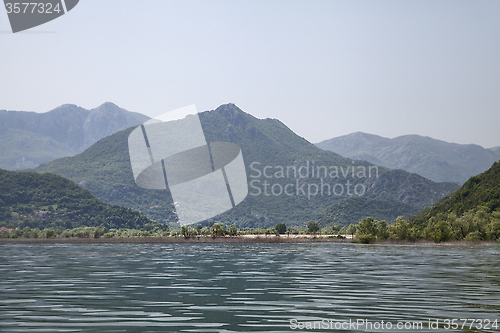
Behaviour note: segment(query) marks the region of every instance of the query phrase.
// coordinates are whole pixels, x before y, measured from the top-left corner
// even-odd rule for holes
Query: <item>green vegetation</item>
[[[423,226],[418,226],[411,222],[399,217],[395,223],[387,226],[385,221],[377,221],[370,217],[363,220],[356,224],[351,224],[348,228],[340,231],[349,234],[355,234],[357,240],[363,243],[371,243],[388,239],[392,240],[417,241],[422,239],[436,242],[457,241],[461,240],[470,241],[498,241],[500,238],[500,212],[487,213],[484,209],[480,209],[477,213],[468,212],[459,218],[453,215],[449,215],[441,219],[431,218],[427,224]]]
[[[214,223],[210,229],[212,237],[221,237],[226,235],[226,230],[225,226],[221,223]]]
[[[348,228],[343,228],[342,232],[349,234],[356,234],[356,238],[362,243],[369,243],[386,239],[413,241],[423,239],[438,242],[466,240],[467,241],[496,241],[500,239],[500,162],[496,162],[486,172],[470,178],[461,188],[439,201],[431,207],[425,209],[416,215],[406,220],[401,216],[397,218],[395,223],[387,226],[385,221],[378,221],[371,217],[365,218],[357,224],[350,224]],[[319,220],[323,223],[335,221],[331,216],[338,216],[342,214],[342,209],[334,210],[341,207],[340,203],[328,209],[324,214],[319,216]],[[363,204],[360,199],[347,199],[354,203]],[[346,212],[356,215],[355,208],[345,205],[352,210]],[[365,200],[365,204],[371,204],[370,200]],[[388,208],[395,205],[388,203]],[[361,211],[367,211],[366,207]],[[382,210],[384,205],[379,206]]]
[[[388,226],[388,234],[380,231],[382,222],[369,218],[364,219],[356,225],[351,224],[347,233],[351,233],[355,225],[357,239],[362,242],[368,243],[387,238],[398,240],[414,241],[422,239],[438,242],[463,240],[470,241],[496,241],[500,239],[500,162],[496,162],[486,172],[470,178],[461,188],[438,202],[431,208],[427,208],[408,220],[401,217],[397,218],[396,223]]]
[[[378,221],[371,218],[364,219],[356,225],[356,236],[360,242],[368,243],[387,238],[398,240],[414,241],[422,239],[438,242],[463,240],[470,241],[496,241],[500,239],[500,162],[496,162],[489,170],[471,178],[459,189],[437,203],[431,208],[425,209],[415,216],[406,221],[403,217],[397,218],[396,223],[387,227],[388,234],[384,230],[385,221]],[[353,231],[354,224],[350,224],[348,233]]]
[[[308,231],[310,234],[314,234],[318,232],[320,229],[319,224],[317,222],[310,221],[307,225]]]
[[[470,178],[461,188],[438,202],[431,208],[426,209],[414,218],[416,224],[420,224],[440,214],[446,214],[453,213],[459,216],[471,211],[477,211],[479,207],[484,207],[488,213],[500,210],[500,162],[495,162],[490,169],[483,173]]]
[[[227,225],[220,223],[215,223],[211,226],[204,227],[200,224],[193,226],[183,226],[180,228],[168,228],[167,226],[154,223],[150,223],[139,229],[121,228],[110,228],[102,226],[89,227],[83,226],[71,229],[65,229],[61,227],[49,227],[44,229],[28,227],[21,228],[17,227],[2,228],[5,230],[0,230],[0,238],[13,238],[11,239],[24,238],[34,239],[43,238],[117,238],[140,237],[182,237],[186,239],[198,237],[228,237],[244,235],[277,236],[281,235],[276,227],[264,228],[250,228],[238,229],[235,224]],[[327,235],[338,235],[337,238],[344,238],[338,234],[340,229],[336,226],[327,228],[311,229],[304,227],[288,227],[284,224],[279,224],[278,228],[284,227],[285,232],[292,235],[314,235],[318,234]]]
[[[313,220],[319,222],[322,226],[335,225],[346,226],[350,224],[356,223],[369,216],[375,219],[389,221],[389,223],[395,222],[397,217],[406,215],[408,217],[419,212],[420,210],[414,206],[396,201],[371,199],[360,197],[353,197],[341,201],[327,208],[323,213],[316,216]]]
[[[99,200],[88,191],[78,186],[72,182],[62,177],[50,174],[40,174],[33,172],[21,172],[7,171],[0,169],[0,226],[16,229],[16,227],[23,230],[27,227],[33,229],[53,229],[59,233],[66,229],[73,229],[79,227],[126,228],[137,229],[146,228],[150,229],[159,225],[140,213],[131,209],[108,204]]]
[[[47,228],[43,229],[26,227],[17,229],[7,230],[0,231],[0,238],[8,238],[15,239],[22,238],[37,239],[48,238],[46,239],[55,238],[117,238],[140,237],[158,237],[169,236],[172,234],[178,234],[169,230],[163,226],[156,225],[155,227],[149,228],[134,229],[122,228],[117,229],[113,228],[109,229],[105,227],[81,227],[70,229],[63,229],[58,227],[54,228]]]
[[[280,234],[285,234],[287,229],[285,224],[283,223],[280,223],[276,224],[275,228],[276,232],[278,232]]]
[[[469,240],[495,240],[499,238],[500,222],[500,162],[496,162],[490,169],[483,173],[470,178],[462,187],[437,203],[431,208],[425,209],[410,220],[410,223],[423,230],[423,234],[425,238],[439,241],[468,239]]]
[[[355,235],[357,240],[363,243],[372,243],[377,241],[381,241],[389,239],[394,240],[403,240],[414,241],[422,238],[418,230],[410,227],[407,221],[403,218],[399,217],[394,224],[387,225],[385,220],[376,220],[371,217],[367,217],[357,224],[352,224],[340,232],[344,231],[347,234]]]

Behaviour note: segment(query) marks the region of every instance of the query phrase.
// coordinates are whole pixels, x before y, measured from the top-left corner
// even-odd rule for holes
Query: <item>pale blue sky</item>
[[[358,1],[354,0],[336,1],[258,1],[80,0],[79,4],[69,13],[53,21],[23,33],[11,34],[5,11],[0,11],[0,109],[45,112],[67,102],[91,109],[109,100],[128,110],[153,116],[190,104],[196,104],[199,111],[212,109],[230,101],[258,118],[278,118],[300,135],[313,142],[360,131],[391,137],[407,134],[418,134],[456,143],[476,143],[488,148],[500,144],[500,1],[411,1]]]

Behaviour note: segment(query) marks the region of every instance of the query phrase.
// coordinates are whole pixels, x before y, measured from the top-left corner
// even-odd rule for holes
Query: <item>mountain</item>
[[[234,142],[241,148],[249,184],[249,193],[245,200],[233,209],[207,222],[220,221],[226,223],[235,223],[242,227],[270,226],[282,221],[288,225],[298,225],[304,223],[339,201],[356,194],[371,199],[395,201],[420,209],[430,205],[460,186],[450,183],[435,183],[417,175],[400,170],[391,170],[375,166],[365,161],[355,161],[321,149],[295,134],[277,119],[258,119],[241,110],[232,103],[199,114],[207,142]],[[143,214],[162,222],[178,221],[169,191],[141,189],[134,183],[128,151],[128,137],[132,129],[127,129],[102,139],[81,154],[55,160],[34,169],[39,172],[51,172],[68,178],[91,192],[104,201],[140,210]]]
[[[40,228],[65,228],[70,229],[82,226],[103,226],[109,228],[140,228],[153,221],[136,211],[126,208],[105,203],[99,200],[88,191],[80,187],[69,180],[59,176],[47,173],[42,174],[31,172],[7,171],[0,168],[0,226]]]
[[[32,168],[60,157],[71,156],[82,152],[100,139],[124,129],[140,124],[149,119],[149,117],[120,108],[114,104],[108,102],[90,111],[75,105],[67,104],[45,113],[0,110],[0,168],[14,170]]]
[[[364,160],[393,169],[402,169],[409,172],[416,173],[424,177],[437,182],[453,182],[462,184],[470,177],[485,171],[496,161],[500,159],[500,148],[485,149],[480,146],[472,144],[467,145],[451,143],[417,135],[406,135],[391,139],[360,132],[350,134],[326,140],[316,144],[320,148],[331,151],[346,157]]]
[[[496,147],[489,148],[489,150],[493,152],[499,156],[500,156],[500,146],[496,146]]]
[[[470,178],[460,189],[452,193],[439,201],[431,207],[425,209],[410,220],[412,224],[422,229],[425,238],[437,241],[456,240],[464,239],[469,240],[495,240],[500,238],[500,162],[495,162],[488,170],[481,174]]]

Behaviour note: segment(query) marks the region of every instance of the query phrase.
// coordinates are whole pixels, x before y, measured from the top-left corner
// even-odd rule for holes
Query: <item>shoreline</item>
[[[185,243],[189,244],[206,243],[305,243],[326,242],[351,243],[351,239],[344,239],[321,237],[311,237],[304,235],[306,237],[288,237],[284,236],[278,237],[274,236],[246,235],[240,236],[208,237],[205,236],[186,238],[180,236],[176,237],[145,237],[89,238],[52,238],[48,239],[44,238],[10,238],[0,239],[0,245],[5,244],[112,244],[129,243],[146,244],[150,243],[167,244],[174,244]]]
[[[290,238],[285,235],[279,237],[275,236],[255,235],[242,235],[240,236],[229,236],[212,238],[204,236],[188,238],[180,237],[134,237],[112,238],[52,238],[48,239],[44,238],[4,238],[0,239],[0,245],[9,244],[152,244],[198,244],[221,243],[245,243],[249,244],[256,243],[339,243],[362,244],[358,241],[346,238],[341,239],[337,238],[328,238],[328,236],[294,235]],[[384,241],[363,245],[402,245],[457,246],[480,247],[500,245],[498,242],[493,242],[481,241],[477,242],[465,241],[460,241],[436,243],[431,241],[422,240],[414,242],[398,240],[386,240]]]

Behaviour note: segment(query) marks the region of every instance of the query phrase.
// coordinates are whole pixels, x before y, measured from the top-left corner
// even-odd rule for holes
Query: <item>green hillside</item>
[[[417,213],[419,209],[411,205],[395,201],[370,199],[359,197],[353,197],[341,201],[327,208],[325,212],[313,218],[322,226],[336,225],[340,226],[346,226],[350,224],[355,224],[367,217],[371,217],[377,220],[384,220],[389,223],[395,222],[399,216],[403,216],[407,217]]]
[[[405,203],[418,208],[424,208],[459,187],[455,184],[434,183],[420,176],[399,170],[380,168],[369,177],[368,172],[362,177],[356,172],[360,169],[374,166],[366,161],[354,161],[331,152],[322,150],[294,133],[277,119],[258,119],[242,111],[233,104],[221,106],[215,110],[201,113],[200,118],[208,142],[234,142],[241,147],[250,186],[247,198],[235,208],[210,220],[237,224],[241,227],[271,226],[281,222],[291,225],[301,225],[340,200],[348,198],[347,188],[349,183],[351,187],[351,195],[356,185],[359,192],[364,188],[363,197]],[[159,221],[177,222],[171,197],[168,191],[146,190],[136,187],[132,174],[128,152],[128,136],[132,129],[128,129],[102,139],[84,152],[75,156],[56,160],[36,168],[37,172],[50,172],[64,176],[86,188],[100,199],[104,201],[140,210],[146,215]],[[297,190],[301,187],[306,190],[320,185],[322,181],[332,187],[338,184],[338,190],[344,185],[345,192],[336,191],[338,195],[319,194],[312,196]],[[294,167],[298,169],[302,166],[307,173],[304,178],[294,177],[293,172],[286,177],[276,177],[279,167]],[[265,181],[279,190],[289,184],[294,186],[293,195],[265,193],[264,188]],[[338,177],[331,173],[325,174],[312,173],[314,167],[339,168]],[[266,178],[262,171],[266,166],[271,168],[271,178]]]
[[[472,177],[458,190],[434,204],[432,208],[428,208],[424,210],[411,219],[411,223],[423,230],[426,238],[436,238],[440,240],[461,239],[481,240],[496,239],[500,236],[500,162],[495,162],[491,168],[485,172],[476,176]]]
[[[69,180],[59,176],[47,173],[41,174],[33,172],[22,172],[8,171],[0,169],[0,226],[40,228],[63,228],[70,229],[82,226],[102,226],[108,228],[143,228],[146,224],[154,222],[137,211],[105,203],[99,200],[88,191],[78,186]]]

